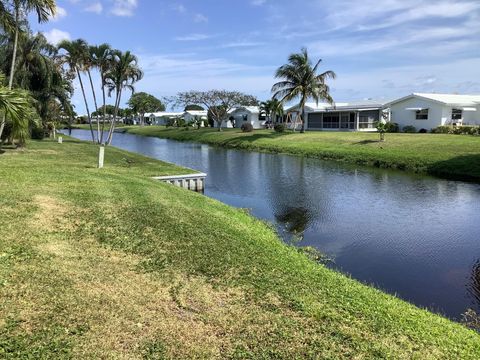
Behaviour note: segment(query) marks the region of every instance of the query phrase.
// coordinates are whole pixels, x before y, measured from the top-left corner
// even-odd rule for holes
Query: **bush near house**
[[[253,125],[249,123],[244,123],[246,124],[242,124],[241,128],[242,132],[248,133],[246,132],[252,132],[253,130]]]
[[[400,132],[400,128],[398,123],[392,122],[387,122],[385,125],[386,132],[389,133],[396,133]]]
[[[480,135],[480,126],[461,126],[457,127],[451,126],[439,126],[431,130],[432,133],[441,134],[446,134],[467,135]]]
[[[404,126],[402,130],[403,130],[404,133],[416,133],[417,131],[415,127],[410,125],[406,125],[408,126]]]
[[[285,124],[275,124],[274,127],[274,131],[279,133],[283,133],[286,129],[286,128]]]

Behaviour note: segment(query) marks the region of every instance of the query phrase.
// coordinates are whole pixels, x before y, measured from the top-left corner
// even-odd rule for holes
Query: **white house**
[[[229,119],[233,118],[236,128],[241,128],[242,125],[248,123],[252,125],[254,129],[261,129],[265,127],[266,117],[260,110],[259,106],[246,106],[244,107],[239,107],[233,110],[229,115]]]
[[[193,120],[197,118],[204,122],[208,121],[207,120],[208,112],[207,110],[187,110],[189,111],[185,111],[182,116],[186,123],[188,123]]]
[[[415,93],[393,101],[385,105],[390,108],[391,121],[399,124],[400,128],[408,125],[413,126],[418,130],[423,129],[429,130],[442,125],[480,125],[480,95],[467,95],[447,94],[425,93]]]
[[[155,112],[157,113],[152,113],[148,115],[145,115],[145,118],[148,118],[149,122],[154,125],[166,125],[169,120],[173,119],[177,119],[182,117],[184,113],[180,112]]]
[[[374,123],[378,121],[388,121],[388,116],[384,109],[384,103],[379,101],[370,100],[358,101],[360,102],[338,103],[332,105],[328,103],[305,103],[305,110],[306,116],[305,130],[354,131],[376,131]],[[287,109],[287,120],[289,127],[293,127],[299,112],[299,104]],[[300,127],[301,123],[297,121],[297,126]]]

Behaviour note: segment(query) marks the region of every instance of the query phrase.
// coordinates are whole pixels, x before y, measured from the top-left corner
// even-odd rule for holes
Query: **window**
[[[461,109],[452,109],[452,120],[462,120],[462,118],[463,114]]]
[[[417,110],[416,113],[416,120],[428,120],[428,109],[424,109],[420,110]]]
[[[243,121],[247,121],[248,119],[248,114],[247,116],[246,114],[242,116]]]
[[[341,113],[341,129],[354,129],[355,127],[355,113]]]
[[[359,114],[359,128],[362,129],[373,129],[375,128],[374,123],[375,125],[375,122],[379,121],[379,111],[361,111]]]
[[[262,121],[266,120],[266,114],[265,112],[261,112],[259,115],[259,120]]]
[[[340,126],[340,118],[339,113],[327,113],[323,115],[323,128],[328,129],[338,129]]]
[[[322,127],[322,114],[320,113],[312,113],[308,114],[308,127],[314,129],[321,129]]]

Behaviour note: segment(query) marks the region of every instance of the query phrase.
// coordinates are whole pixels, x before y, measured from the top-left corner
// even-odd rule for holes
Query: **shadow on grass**
[[[365,145],[375,143],[380,143],[380,141],[378,140],[364,140],[357,142],[353,143],[353,145]]]
[[[480,183],[480,154],[472,154],[468,155],[464,155],[455,157],[448,160],[436,162],[427,168],[427,172],[432,175],[439,176],[443,178]]]

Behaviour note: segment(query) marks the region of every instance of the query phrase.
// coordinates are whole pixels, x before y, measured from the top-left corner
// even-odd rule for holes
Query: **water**
[[[419,305],[458,320],[468,307],[480,311],[480,185],[445,180],[393,171],[360,167],[284,155],[266,154],[216,148],[205,145],[115,133],[113,144],[117,147],[208,173],[205,194],[233,206],[249,209],[254,216],[273,222],[277,225],[282,236],[287,240],[294,234],[303,238],[299,245],[312,245],[335,260],[333,266],[361,281],[365,282]],[[88,140],[90,136],[88,131],[74,129],[72,136]]]

